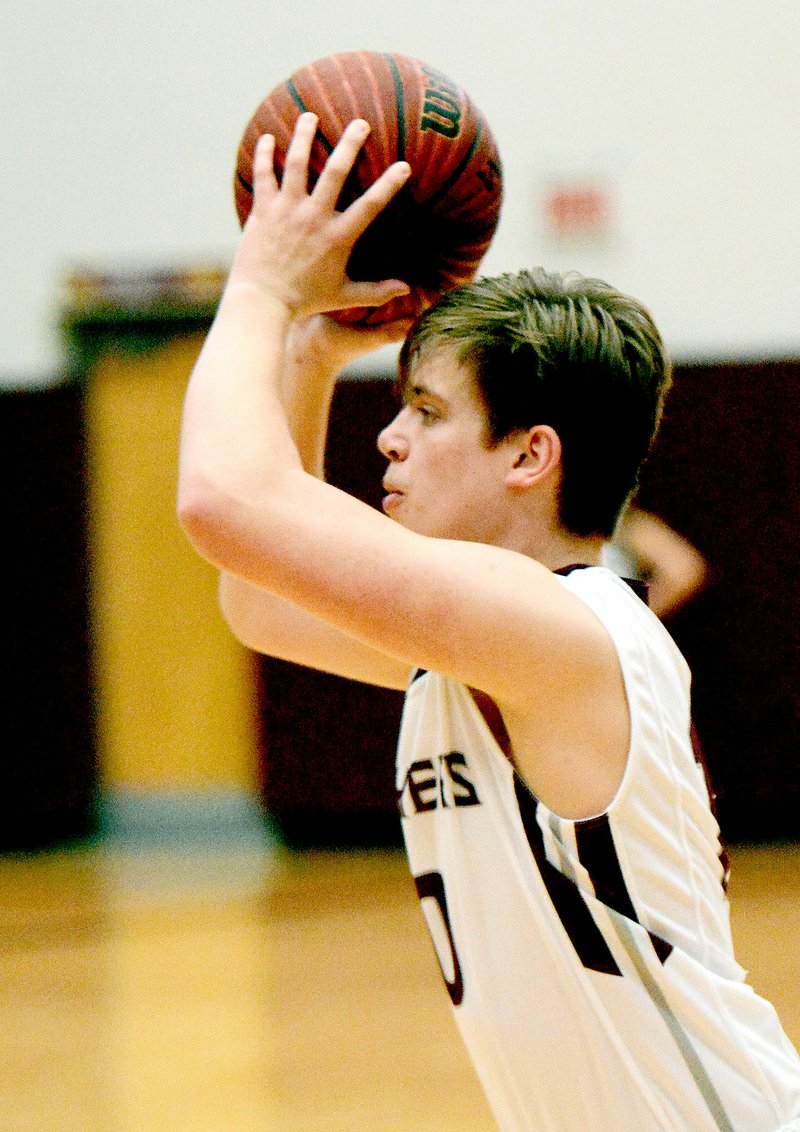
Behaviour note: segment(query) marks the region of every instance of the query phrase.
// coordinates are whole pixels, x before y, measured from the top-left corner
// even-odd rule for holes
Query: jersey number
[[[453,936],[448,911],[443,877],[437,872],[430,872],[414,878],[418,895],[432,938],[447,989],[454,1007],[460,1005],[463,999],[464,990],[463,977]]]

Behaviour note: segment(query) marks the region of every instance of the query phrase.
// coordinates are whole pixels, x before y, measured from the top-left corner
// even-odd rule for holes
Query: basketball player
[[[308,157],[316,121],[303,115],[293,137],[280,189],[274,176],[271,138],[258,143],[255,200],[215,322],[191,378],[184,414],[179,512],[195,548],[222,571],[222,605],[241,640],[267,653],[408,692],[398,749],[397,788],[409,859],[460,1028],[500,1128],[512,1132],[773,1132],[800,1128],[800,1061],[768,1003],[753,994],[733,956],[717,827],[689,737],[689,672],[664,628],[628,584],[597,564],[655,431],[669,371],[658,333],[643,306],[600,282],[534,273],[472,283],[445,297],[416,323],[401,352],[403,407],[378,438],[386,463],[384,516],[315,477],[334,369],[352,350],[359,331],[332,327],[318,312],[384,302],[407,290],[398,280],[358,285],[344,271],[353,241],[406,180],[408,167],[395,164],[343,214],[334,205],[366,133],[366,123],[351,123],[312,193],[307,192]],[[401,332],[395,327],[364,333],[364,345]]]

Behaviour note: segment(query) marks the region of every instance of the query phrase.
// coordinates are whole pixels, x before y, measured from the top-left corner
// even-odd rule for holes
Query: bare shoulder
[[[620,658],[610,633],[593,609],[577,594],[556,578],[552,579],[566,597],[569,614],[565,621],[564,656],[553,665],[551,677],[543,676],[540,693],[527,700],[498,703],[509,737],[509,754],[536,797],[561,816],[574,819],[592,817],[609,807],[621,785],[629,755],[632,722]]]
[[[427,550],[426,599],[438,614],[436,639],[429,642],[434,668],[490,695],[508,710],[537,712],[570,696],[570,689],[584,687],[591,680],[602,681],[616,666],[616,653],[607,631],[588,605],[547,568],[529,557],[497,547],[443,542]],[[471,655],[465,655],[464,644],[471,645]]]

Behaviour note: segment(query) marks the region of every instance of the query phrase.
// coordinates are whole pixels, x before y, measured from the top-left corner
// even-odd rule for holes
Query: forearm
[[[291,312],[281,303],[252,286],[233,282],[227,287],[214,322],[193,371],[187,391],[183,413],[178,507],[185,524],[210,496],[242,501],[261,494],[281,471],[300,467],[300,460],[286,418],[282,393],[283,365]]]
[[[348,359],[338,357],[325,335],[322,316],[313,320],[296,320],[291,327],[287,340],[282,375],[282,395],[287,424],[305,471],[323,479],[325,451],[330,409],[338,375]]]
[[[297,318],[292,323],[286,345],[282,385],[284,405],[289,427],[305,469],[319,478],[323,477],[325,445],[331,404],[338,376],[348,364],[368,353],[403,339],[411,324],[406,319],[366,327],[343,324],[325,316],[317,316],[309,319]]]

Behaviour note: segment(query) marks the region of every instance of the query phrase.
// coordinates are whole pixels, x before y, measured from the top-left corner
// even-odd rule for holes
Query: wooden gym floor
[[[309,854],[191,850],[132,854],[102,848],[21,859],[0,859],[0,1128],[5,1132],[459,1132],[488,1132],[494,1127],[459,1042],[440,975],[401,853]],[[793,1041],[800,1044],[800,846],[738,848],[733,854],[732,908],[739,956],[756,988],[773,1000]]]

